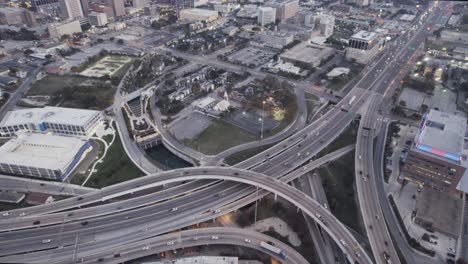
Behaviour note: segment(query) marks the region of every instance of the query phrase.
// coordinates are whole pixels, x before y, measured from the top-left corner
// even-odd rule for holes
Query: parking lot
[[[227,57],[230,62],[250,67],[255,68],[266,63],[272,59],[276,52],[266,48],[261,49],[254,47],[247,47],[232,54]]]

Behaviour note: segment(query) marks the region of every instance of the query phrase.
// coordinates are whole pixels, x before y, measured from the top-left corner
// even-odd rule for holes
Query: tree
[[[399,102],[400,107],[401,106],[404,107],[408,106],[407,105],[406,101],[402,100]]]
[[[26,49],[23,53],[25,54],[23,55],[27,55],[26,56],[34,53],[35,52],[30,49]]]
[[[72,37],[68,34],[63,34],[65,35],[62,35],[60,39],[63,41],[66,40],[68,40]]]
[[[118,39],[117,42],[117,44],[121,45],[124,44],[124,40],[122,39]]]
[[[421,107],[421,112],[423,113],[427,112],[428,108],[428,105],[424,104],[422,104]]]

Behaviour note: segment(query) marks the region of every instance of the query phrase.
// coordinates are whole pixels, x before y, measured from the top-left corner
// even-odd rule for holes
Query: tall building
[[[108,22],[107,17],[105,13],[103,13],[93,12],[89,14],[88,17],[90,24],[95,26],[99,27],[107,25]]]
[[[466,155],[464,152],[464,145],[467,121],[466,118],[446,113],[432,109],[423,119],[414,141],[404,162],[402,173],[404,178],[422,185],[432,187],[439,190],[446,191],[452,191],[456,189],[466,170]]]
[[[0,24],[7,25],[14,25],[25,24],[32,27],[37,25],[37,23],[33,13],[25,9],[13,7],[3,7],[5,8],[0,8]]]
[[[9,111],[0,123],[0,136],[5,137],[11,137],[21,130],[33,132],[52,132],[56,134],[71,136],[90,136],[94,133],[95,129],[102,119],[102,115],[100,111],[55,107],[45,107],[43,108],[38,108]]]
[[[149,1],[147,0],[133,0],[132,2],[132,6],[135,8],[144,8],[148,6],[149,5]]]
[[[276,9],[276,19],[280,20],[281,21],[288,19],[294,16],[295,16],[299,9],[299,0],[277,0],[267,4],[267,6],[272,7]]]
[[[321,14],[320,20],[319,24],[320,34],[325,37],[329,37],[329,36],[333,35],[335,23],[335,19],[333,15],[325,14]]]
[[[275,23],[276,17],[276,9],[271,7],[259,7],[258,10],[258,24],[262,26],[263,27],[266,25],[273,23]]]
[[[349,40],[347,49],[346,50],[346,59],[353,59],[357,62],[362,64],[366,64],[377,54],[379,50],[383,45],[382,41],[378,34],[379,33],[367,31],[362,30],[357,33],[351,36]]]
[[[73,171],[86,154],[93,148],[87,139],[46,134],[22,132],[10,140],[0,147],[0,172],[16,175],[51,179],[56,180],[65,180]]]
[[[90,12],[89,0],[80,0],[81,5],[84,16],[87,16]]]
[[[80,0],[60,0],[59,2],[60,10],[61,14],[64,19],[72,19],[83,18],[84,16]]]
[[[122,0],[104,0],[104,2],[107,6],[112,7],[114,13],[114,17],[120,17],[125,15],[125,10],[124,1]]]

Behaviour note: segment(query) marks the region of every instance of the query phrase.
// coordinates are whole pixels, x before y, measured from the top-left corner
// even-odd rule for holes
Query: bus
[[[282,258],[283,260],[287,259],[287,255],[278,248],[274,246],[262,241],[260,244],[261,247],[270,251],[276,254]]]

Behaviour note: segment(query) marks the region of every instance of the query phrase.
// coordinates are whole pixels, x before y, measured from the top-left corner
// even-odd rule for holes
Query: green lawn
[[[254,140],[258,140],[257,136],[237,127],[219,120],[216,120],[203,131],[194,138],[190,140],[184,140],[183,143],[188,146],[205,154],[210,155],[216,154],[232,147]]]
[[[316,96],[310,93],[307,93],[307,92],[303,95],[305,96],[307,111],[307,119],[305,120],[309,120],[312,117],[315,112],[315,108],[319,105],[319,98]]]
[[[66,107],[88,109],[94,109],[101,110],[106,108],[112,104],[115,91],[115,86],[102,80],[89,78],[80,76],[70,76],[66,75],[60,76],[49,75],[40,80],[36,81],[28,92],[28,95],[48,95],[52,97],[50,104],[55,105],[60,102],[60,106]]]
[[[97,171],[88,181],[85,186],[97,188],[100,188],[118,183],[133,179],[144,175],[145,174],[136,167],[126,154],[124,150],[118,133],[114,142],[109,148],[105,158],[104,157],[103,163],[97,165],[96,167]]]
[[[358,122],[352,122],[349,127],[345,129],[343,133],[330,144],[321,151],[318,153],[317,157],[321,157],[327,154],[339,149],[347,146],[351,144],[355,144],[356,142],[357,133],[359,124]]]
[[[323,185],[329,204],[329,206],[334,215],[344,224],[350,227],[361,234],[365,234],[360,224],[361,222],[358,207],[356,203],[357,197],[355,197],[354,188],[354,182],[355,178],[354,173],[354,153],[349,153],[337,160],[330,163],[325,167],[319,169],[318,171],[322,179]]]
[[[295,120],[297,113],[297,102],[294,94],[292,93],[288,93],[286,98],[285,99],[285,114],[284,118],[278,126],[271,130],[266,130],[264,134],[265,137],[269,137],[274,135],[280,132],[286,128],[288,126]]]

